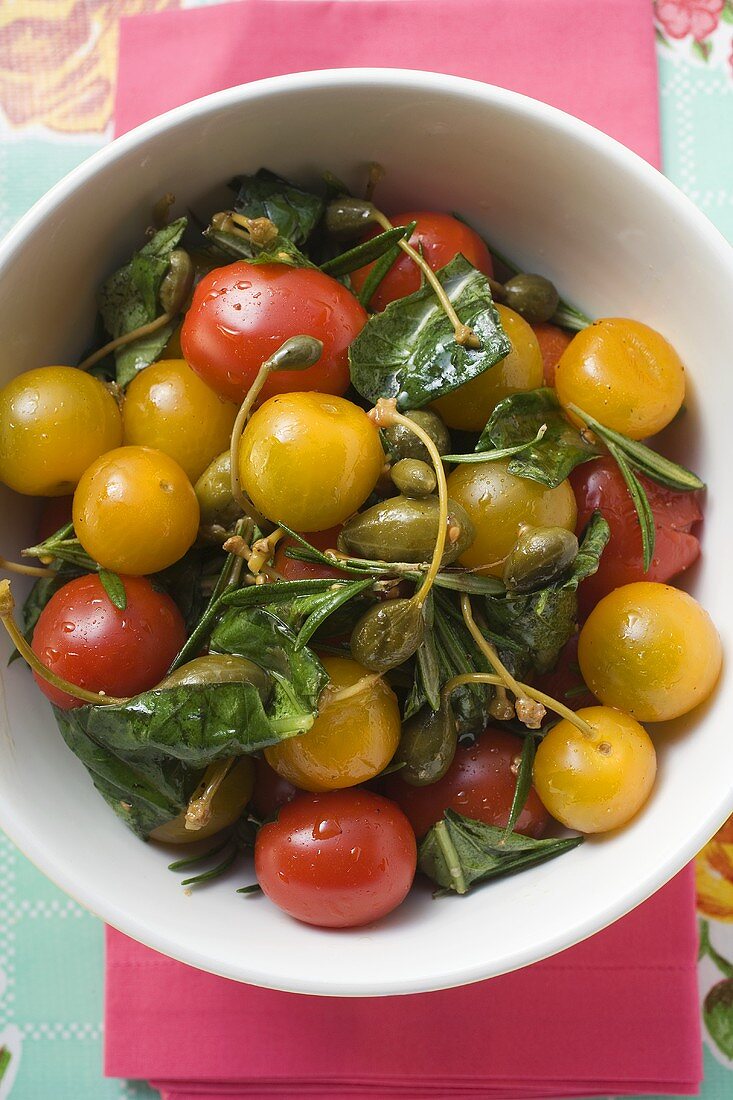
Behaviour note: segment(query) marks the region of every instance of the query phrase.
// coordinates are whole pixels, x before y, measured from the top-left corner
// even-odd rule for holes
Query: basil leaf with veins
[[[230,185],[237,190],[234,206],[235,211],[250,218],[267,218],[276,226],[282,236],[298,246],[306,242],[320,220],[325,209],[325,200],[320,196],[308,191],[262,167],[254,176],[243,175],[235,178]]]
[[[413,294],[389,304],[384,311],[371,317],[349,349],[351,380],[357,391],[373,404],[381,397],[396,398],[399,407],[405,409],[418,408],[472,380],[510,353],[511,343],[502,328],[486,277],[460,254],[436,273],[460,320],[474,331],[482,345],[476,349],[458,345],[453,327],[429,283]]]

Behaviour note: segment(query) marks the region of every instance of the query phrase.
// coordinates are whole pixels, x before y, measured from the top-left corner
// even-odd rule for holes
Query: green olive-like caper
[[[264,706],[271,695],[273,684],[272,678],[260,666],[243,657],[225,654],[210,654],[193,659],[168,675],[158,686],[160,690],[183,686],[198,686],[229,683],[250,683],[256,688]]]
[[[392,481],[397,489],[407,497],[418,498],[429,496],[435,491],[437,482],[435,473],[432,467],[419,459],[406,458],[399,461],[392,467],[390,473]]]
[[[422,710],[403,723],[400,741],[393,762],[403,764],[398,773],[404,781],[413,786],[424,786],[437,782],[446,774],[453,760],[457,746],[457,728],[450,702],[443,700],[438,711],[434,712],[427,708]]]
[[[231,476],[230,453],[228,449],[213,460],[200,476],[194,487],[200,510],[200,523],[205,526],[216,524],[226,529],[241,515],[241,510],[231,494]]]
[[[550,583],[572,564],[578,552],[578,539],[574,533],[560,527],[533,527],[523,531],[506,561],[504,571],[504,581],[508,590],[512,592],[524,592]]]
[[[534,274],[519,274],[508,280],[504,285],[504,303],[531,324],[542,323],[550,320],[557,310],[559,302],[559,294],[553,283],[543,276]]]
[[[159,298],[165,312],[171,315],[177,314],[183,307],[188,298],[193,286],[195,272],[192,260],[188,253],[182,249],[175,249],[169,255],[169,268],[160,285]]]
[[[417,436],[402,424],[395,424],[385,429],[384,434],[390,453],[395,461],[407,458],[417,459],[429,464],[430,456],[426,448]],[[432,410],[421,409],[407,412],[405,416],[423,429],[430,436],[440,455],[451,453],[451,440],[449,432],[441,417]]]
[[[350,646],[353,659],[372,672],[384,673],[402,664],[416,652],[424,637],[425,623],[422,607],[414,600],[401,598],[376,604],[369,608],[357,622],[351,634]]]
[[[399,495],[382,501],[349,519],[339,534],[337,545],[339,550],[353,556],[389,562],[423,563],[431,560],[438,533],[439,503],[437,496],[431,496],[420,499]],[[441,565],[445,566],[456,560],[471,544],[474,538],[474,528],[465,510],[449,498],[446,543]]]
[[[362,200],[348,196],[340,196],[327,204],[324,217],[324,222],[327,232],[336,236],[346,237],[359,235],[365,229],[375,221],[373,204],[366,200]]]

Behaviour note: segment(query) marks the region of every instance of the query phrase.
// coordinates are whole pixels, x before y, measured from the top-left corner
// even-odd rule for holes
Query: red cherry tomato
[[[532,326],[539,345],[543,363],[544,377],[544,384],[548,386],[554,386],[555,370],[562,355],[572,339],[572,334],[558,326],[550,323],[537,323]]]
[[[486,245],[476,232],[449,214],[419,211],[396,214],[389,218],[395,226],[404,226],[416,220],[417,226],[408,241],[414,248],[420,250],[433,271],[444,266],[460,253],[476,268],[490,277],[494,272],[491,256]],[[370,300],[370,308],[379,311],[384,309],[387,304],[417,291],[421,284],[421,273],[411,258],[402,252]],[[350,277],[356,293],[360,291],[373,267],[373,263],[353,272]],[[380,227],[376,227],[363,238],[368,239],[383,231]]]
[[[323,342],[323,353],[318,362],[306,370],[274,372],[266,382],[260,397],[261,402],[277,393],[314,390],[343,396],[349,384],[347,349],[367,321],[367,314],[353,295],[341,283],[313,268],[296,268],[281,264],[253,264],[241,261],[213,270],[199,282],[181,329],[181,347],[186,360],[211,388],[224,397],[241,404],[262,363],[288,338],[302,334],[314,336]]]
[[[397,772],[387,778],[382,788],[385,794],[399,805],[410,821],[418,838],[422,837],[434,823],[441,818],[445,809],[450,808],[467,817],[500,827],[505,826],[508,821],[516,783],[516,767],[522,748],[522,740],[517,736],[489,727],[472,746],[459,746],[450,768],[443,778],[434,784],[422,787],[411,786],[403,781]],[[541,837],[550,819],[532,786],[525,806],[515,827],[518,832],[535,837]]]
[[[73,496],[50,497],[43,505],[39,518],[37,530],[37,539],[39,543],[54,535],[60,528],[72,522],[72,510]]]
[[[298,546],[297,542],[289,537],[285,537],[278,544],[274,560],[274,567],[286,580],[317,579],[333,578],[339,580],[345,579],[346,575],[343,571],[314,562],[310,562],[288,557],[285,551],[289,548]],[[338,525],[323,531],[308,533],[305,537],[313,546],[322,551],[336,548],[337,539],[342,526]]]
[[[690,530],[702,517],[699,494],[694,492],[675,492],[639,475],[647,494],[654,517],[656,534],[654,556],[648,572],[644,572],[641,535],[635,508],[618,468],[612,458],[603,458],[576,468],[570,478],[576,497],[578,508],[577,528],[580,532],[596,509],[601,511],[611,528],[611,538],[601,558],[598,572],[580,584],[579,597],[582,615],[586,616],[599,600],[617,587],[640,580],[666,582],[688,568],[700,555],[699,539]]]
[[[263,820],[273,817],[280,808],[302,792],[287,780],[272,769],[264,757],[254,759],[255,776],[253,793],[250,801],[250,805],[255,815]]]
[[[410,823],[394,803],[362,787],[313,795],[304,793],[282,808],[277,821],[260,828],[255,845],[255,870],[263,892],[279,907],[302,922],[327,927],[354,927],[372,922],[388,914],[403,901],[411,886],[416,868],[416,842]]]
[[[575,634],[566,644],[560,654],[553,670],[535,677],[533,681],[534,686],[575,711],[581,708],[599,705],[598,701],[588,688],[583,679],[577,657],[579,635]]]
[[[128,697],[153,688],[164,676],[186,637],[185,625],[180,612],[170,597],[155,590],[147,579],[139,577],[122,577],[128,602],[124,612],[115,608],[96,574],[88,574],[70,581],[55,593],[42,612],[34,630],[32,648],[43,664],[68,681],[93,692],[103,691],[109,696]],[[81,705],[79,701],[35,676],[40,688],[53,703],[65,710]]]

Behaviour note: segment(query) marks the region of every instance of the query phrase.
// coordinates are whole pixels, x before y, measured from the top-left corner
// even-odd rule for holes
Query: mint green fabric
[[[0,836],[0,1049],[0,1100],[103,1100],[157,1097],[144,1083],[106,1080],[102,1076],[102,924],[46,881],[5,837]],[[697,46],[689,33],[675,40],[697,0],[668,0],[659,6],[659,49],[664,161],[667,174],[688,194],[732,242],[733,234],[733,6],[720,4],[719,26]],[[0,234],[4,232],[53,183],[105,142],[107,133],[59,132],[38,124],[19,128],[0,112]],[[706,1034],[704,1100],[727,1100],[733,1093],[733,1066]],[[733,924],[711,923],[711,937],[721,955],[733,960]],[[703,994],[719,977],[708,960],[700,966]],[[715,0],[700,7],[718,8]],[[153,2],[135,7],[163,7]]]

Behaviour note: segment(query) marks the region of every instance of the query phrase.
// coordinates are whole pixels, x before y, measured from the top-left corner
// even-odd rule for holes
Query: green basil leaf
[[[445,890],[465,893],[474,885],[523,870],[569,851],[584,841],[582,836],[558,839],[550,838],[540,840],[514,833],[467,818],[450,810],[446,810],[443,819],[432,827],[420,845],[418,853],[418,868]]]
[[[733,979],[728,978],[719,982],[710,990],[705,998],[703,1006],[703,1015],[708,1032],[719,1050],[729,1059],[733,1059]]]
[[[395,227],[365,241],[345,252],[327,261],[321,265],[321,271],[332,276],[338,276],[350,273],[380,258],[386,253],[391,251],[395,243],[412,233],[411,225]]]
[[[176,321],[171,321],[162,327],[119,348],[115,352],[115,379],[118,385],[124,389],[139,372],[160,358],[166,346],[176,327]]]
[[[99,579],[114,607],[123,611],[127,608],[127,599],[124,585],[118,574],[114,573],[100,567],[99,572]]]
[[[494,410],[476,446],[477,453],[491,455],[493,448],[504,449],[525,445],[511,460],[508,467],[510,473],[539,482],[553,488],[566,479],[575,467],[598,456],[602,452],[587,440],[566,418],[553,389],[545,387],[532,391],[511,395],[500,402]],[[541,438],[536,437],[544,426]]]
[[[501,326],[486,277],[460,255],[436,273],[461,321],[470,326],[479,338],[481,346],[477,350],[456,344],[453,328],[431,287],[427,285],[411,295],[390,303],[384,311],[371,317],[349,349],[352,384],[363,397],[374,404],[380,397],[396,398],[400,408],[418,408],[478,376],[509,353],[511,345]]]
[[[592,515],[582,534],[578,552],[567,574],[559,582],[564,589],[576,589],[581,582],[597,572],[600,562],[600,558],[610,539],[610,527],[601,513],[597,510]]]
[[[525,735],[510,813],[504,833],[506,839],[511,834],[525,806],[532,783],[533,769],[536,747],[536,739],[530,732]]]
[[[238,189],[233,209],[250,218],[267,218],[277,227],[281,235],[299,246],[306,242],[320,220],[325,208],[325,202],[322,197],[299,187],[266,169],[260,169],[254,176],[237,176],[231,184]]]
[[[244,259],[253,264],[278,263],[299,268],[316,266],[289,239],[279,236],[268,242],[266,246],[257,245],[246,237],[209,226],[203,234],[217,249],[231,259]]]

